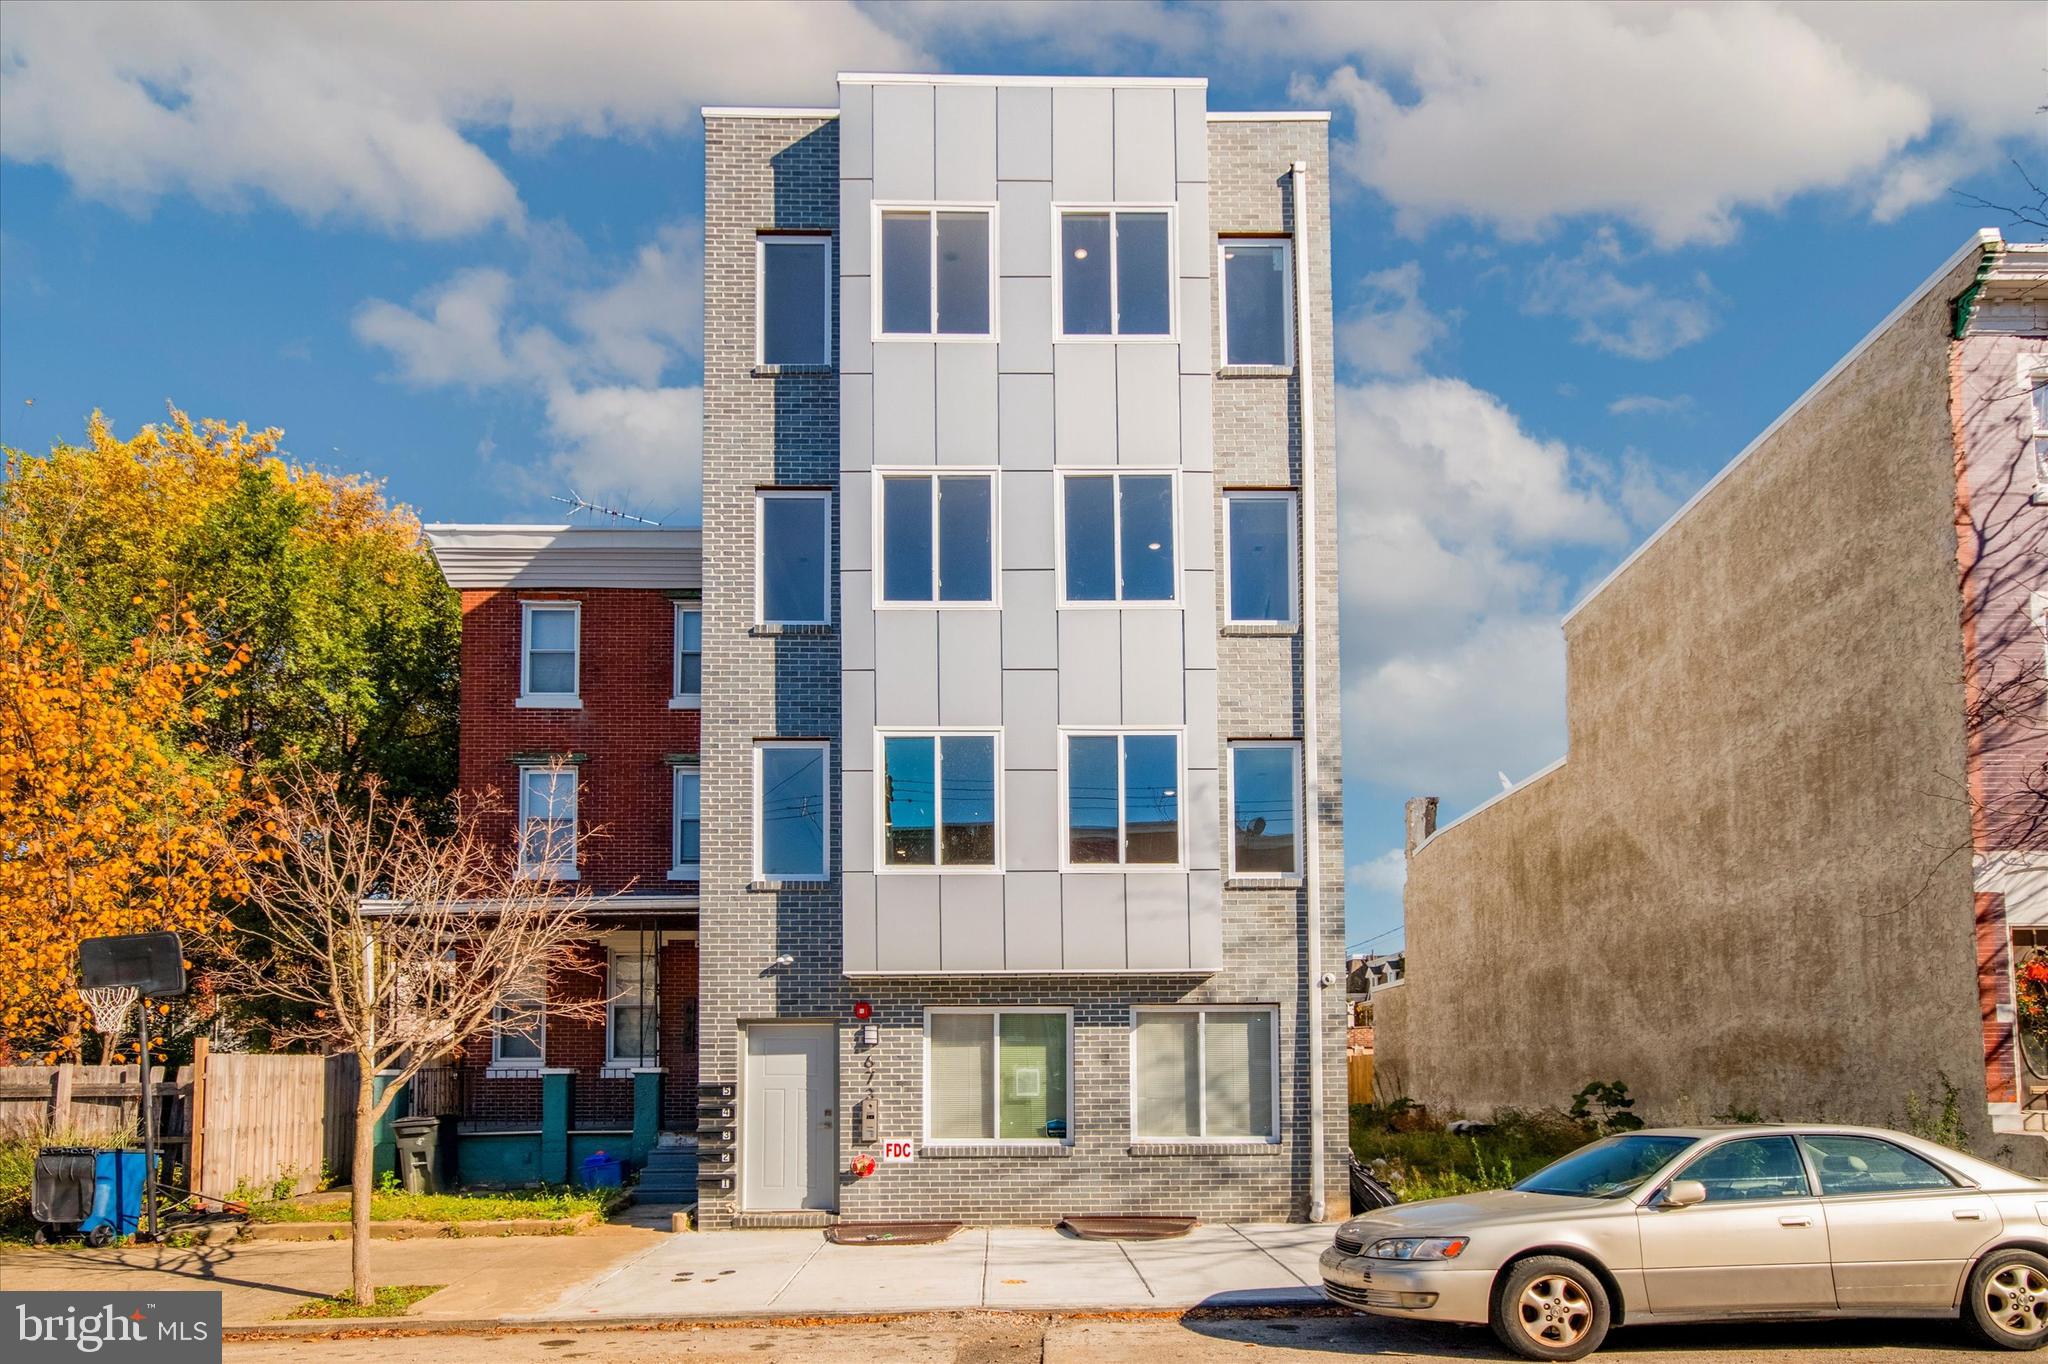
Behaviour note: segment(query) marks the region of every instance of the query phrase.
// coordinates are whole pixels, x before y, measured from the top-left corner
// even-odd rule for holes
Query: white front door
[[[834,1029],[828,1024],[752,1024],[747,1026],[747,1061],[742,1103],[744,1208],[749,1211],[836,1210],[834,1089]]]

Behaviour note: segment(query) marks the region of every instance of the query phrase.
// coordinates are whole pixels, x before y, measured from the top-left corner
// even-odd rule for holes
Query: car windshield
[[[1575,1197],[1610,1199],[1625,1195],[1696,1142],[1698,1138],[1672,1135],[1630,1135],[1605,1138],[1562,1158],[1512,1186],[1519,1191]]]

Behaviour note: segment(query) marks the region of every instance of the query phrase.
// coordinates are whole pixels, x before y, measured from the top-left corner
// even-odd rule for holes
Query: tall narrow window
[[[989,337],[993,335],[993,209],[984,208],[886,208],[878,209],[879,300],[877,335],[884,337]]]
[[[1293,365],[1291,246],[1286,238],[1223,238],[1219,247],[1222,313],[1223,362],[1224,366],[1289,367]]]
[[[674,651],[671,706],[692,707],[700,702],[702,679],[702,614],[700,608],[677,605],[674,612]]]
[[[535,1069],[543,1065],[545,1049],[545,980],[529,976],[516,981],[493,1010],[492,1065],[494,1069]]]
[[[1173,330],[1173,273],[1171,215],[1166,209],[1060,209],[1059,218],[1060,333],[1064,336],[1170,337]]]
[[[1295,581],[1296,518],[1294,493],[1286,491],[1246,490],[1225,493],[1226,523],[1227,623],[1293,625],[1295,618]]]
[[[829,623],[830,494],[812,490],[762,490],[757,493],[757,620],[764,625],[816,625]]]
[[[881,806],[883,813],[881,870],[992,868],[997,865],[997,781],[996,738],[993,734],[889,735],[882,737]]]
[[[677,767],[672,774],[672,863],[669,880],[699,880],[701,829],[701,776],[697,770]]]
[[[823,741],[762,741],[755,746],[755,807],[756,879],[767,881],[823,881],[829,872],[829,745]]]
[[[993,602],[995,577],[995,476],[987,473],[887,473],[881,477],[881,553],[880,596],[882,603],[983,605]]]
[[[659,986],[655,948],[650,944],[628,950],[612,950],[609,959],[606,1062],[615,1065],[654,1065],[659,1055]]]
[[[519,704],[533,706],[577,706],[578,702],[580,611],[578,603],[522,602],[522,665]]]
[[[1231,870],[1235,877],[1290,877],[1300,875],[1301,747],[1293,740],[1246,740],[1229,744],[1231,820]]]
[[[761,234],[757,239],[757,363],[769,366],[824,366],[830,364],[831,238],[820,235]]]
[[[1067,864],[1071,867],[1176,866],[1181,860],[1179,737],[1171,733],[1075,734],[1065,735]]]
[[[1063,474],[1062,497],[1064,588],[1066,603],[1169,602],[1177,599],[1174,477],[1169,474]]]
[[[572,766],[522,767],[520,777],[520,799],[519,868],[522,875],[561,880],[577,880],[577,770]]]
[[[2021,358],[2020,367],[2022,380],[2029,389],[2031,404],[2031,444],[2034,462],[2033,471],[2035,477],[2034,500],[2039,503],[2048,492],[2048,356],[2030,355]]]
[[[1065,1141],[1069,1135],[1068,1017],[1064,1012],[935,1010],[927,1012],[926,1131],[927,1141]]]
[[[1139,1009],[1134,1016],[1132,1083],[1134,1134],[1140,1140],[1277,1140],[1274,1083],[1277,1067],[1275,1012],[1269,1008],[1186,1010]]]

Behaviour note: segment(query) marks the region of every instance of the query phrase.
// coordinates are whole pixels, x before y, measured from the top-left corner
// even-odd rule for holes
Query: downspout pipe
[[[1297,374],[1301,451],[1301,619],[1305,842],[1307,1047],[1310,1094],[1310,1221],[1323,1222],[1328,1214],[1325,1161],[1324,996],[1332,978],[1326,975],[1322,955],[1322,921],[1321,818],[1318,733],[1317,563],[1316,394],[1309,262],[1307,162],[1298,160],[1291,165]]]

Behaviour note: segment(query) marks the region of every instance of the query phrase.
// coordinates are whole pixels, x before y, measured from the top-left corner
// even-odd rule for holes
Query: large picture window
[[[672,861],[669,880],[699,880],[701,833],[701,774],[695,769],[677,767],[672,774]]]
[[[1276,1112],[1277,1032],[1275,1011],[1264,1007],[1251,1009],[1142,1009],[1135,1012],[1132,1051],[1133,1136],[1142,1140],[1277,1140]]]
[[[773,625],[822,625],[830,622],[830,494],[821,490],[758,490],[756,497],[757,563],[757,623]]]
[[[932,1010],[927,1012],[926,1135],[927,1142],[968,1141],[1043,1142],[1069,1139],[1069,1015],[1063,1011],[998,1011]]]
[[[763,741],[755,745],[755,805],[756,879],[766,881],[822,881],[829,871],[829,744],[823,740]]]
[[[563,880],[577,880],[577,770],[572,766],[523,767],[520,772],[518,871],[525,876]]]
[[[885,605],[989,605],[995,600],[996,480],[994,473],[884,473],[879,474],[880,546],[879,601]]]
[[[654,1065],[659,1054],[658,1035],[659,1019],[657,957],[652,944],[627,950],[613,949],[609,961],[606,1063],[615,1066]]]
[[[1300,743],[1291,740],[1246,740],[1229,744],[1232,876],[1242,878],[1297,876],[1301,874],[1300,831],[1301,800]]]
[[[763,234],[757,237],[757,363],[767,366],[813,367],[830,365],[831,238],[823,235]]]
[[[1064,736],[1064,805],[1067,865],[1071,869],[1180,865],[1182,844],[1179,808],[1181,784],[1179,735],[1172,733],[1069,733]]]
[[[1173,333],[1173,297],[1172,218],[1167,208],[1060,208],[1057,262],[1061,336],[1071,337],[1169,338]]]
[[[1295,618],[1295,581],[1296,522],[1294,493],[1282,490],[1233,490],[1225,493],[1226,622],[1232,624],[1293,625]]]
[[[1222,319],[1223,364],[1227,367],[1291,367],[1293,363],[1293,290],[1290,241],[1283,238],[1225,238],[1219,243],[1219,270]]]
[[[877,338],[988,338],[993,336],[994,209],[988,207],[877,206],[877,309]]]
[[[998,865],[998,764],[996,735],[989,733],[949,733],[941,734],[883,734],[880,739],[882,760],[879,767],[882,844],[878,870],[993,869]]]
[[[538,707],[579,706],[580,604],[572,602],[523,602],[522,607],[522,653],[519,704]]]
[[[1177,600],[1176,501],[1174,476],[1163,473],[1104,473],[1063,473],[1061,495],[1063,590],[1067,604],[1116,603],[1169,603]]]

